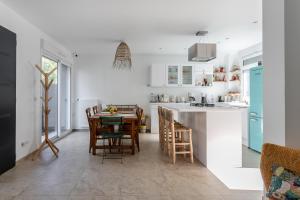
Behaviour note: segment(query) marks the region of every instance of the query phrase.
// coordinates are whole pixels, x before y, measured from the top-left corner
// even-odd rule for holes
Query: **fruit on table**
[[[117,107],[115,106],[110,106],[105,110],[111,113],[113,113],[117,112]]]

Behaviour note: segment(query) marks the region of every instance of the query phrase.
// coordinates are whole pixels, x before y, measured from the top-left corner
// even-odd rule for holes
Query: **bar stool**
[[[164,120],[163,108],[160,106],[158,106],[158,110],[159,126],[159,141],[160,147],[163,151],[164,147],[164,141],[165,127],[164,122],[165,118]]]
[[[173,112],[170,110],[165,109],[165,122],[167,129],[166,145],[168,153],[172,158],[173,164],[175,164],[176,160],[176,156],[177,154],[181,154],[185,156],[188,155],[190,156],[190,160],[192,164],[194,162],[193,155],[192,134],[192,129],[186,127],[179,123],[178,122],[176,126],[174,120]]]

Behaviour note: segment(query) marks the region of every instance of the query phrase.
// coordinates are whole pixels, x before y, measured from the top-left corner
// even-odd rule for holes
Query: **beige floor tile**
[[[57,145],[60,149],[59,158],[54,157],[49,149],[44,150],[41,156],[35,161],[28,160],[22,161],[15,168],[0,176],[0,200],[8,200],[12,199],[19,200],[62,200],[66,199],[71,200],[154,200],[187,200],[191,199],[204,200],[233,200],[237,199],[250,200],[260,200],[261,191],[236,191],[230,190],[221,182],[208,170],[199,163],[191,164],[180,157],[175,165],[171,164],[170,159],[164,154],[161,151],[158,144],[158,135],[154,134],[141,134],[140,138],[141,142],[141,151],[133,156],[129,154],[125,155],[122,165],[119,160],[105,160],[104,164],[101,164],[101,151],[95,156],[88,153],[88,148],[89,134],[86,132],[75,132],[57,143]]]

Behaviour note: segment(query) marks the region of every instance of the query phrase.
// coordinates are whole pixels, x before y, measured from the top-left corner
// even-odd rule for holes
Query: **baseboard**
[[[71,131],[75,132],[88,131],[90,130],[87,128],[82,128],[80,129],[74,129]]]
[[[248,139],[244,137],[242,137],[242,143],[243,145],[248,147],[249,146],[248,141]]]
[[[16,161],[16,165],[17,165],[21,162],[25,160],[31,159],[35,154],[37,152],[38,148],[36,149],[27,155],[23,157]],[[60,137],[55,138],[52,142],[55,143],[68,136],[74,132],[73,129],[72,131],[68,133],[63,135]],[[44,150],[49,147],[47,146],[46,146],[41,150]]]

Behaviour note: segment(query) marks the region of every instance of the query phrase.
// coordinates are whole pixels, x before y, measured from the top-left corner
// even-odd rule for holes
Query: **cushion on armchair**
[[[273,165],[272,168],[272,176],[271,183],[268,190],[267,194],[267,198],[268,196],[270,200],[300,200],[300,177],[295,175],[293,172],[283,167],[277,165]]]

